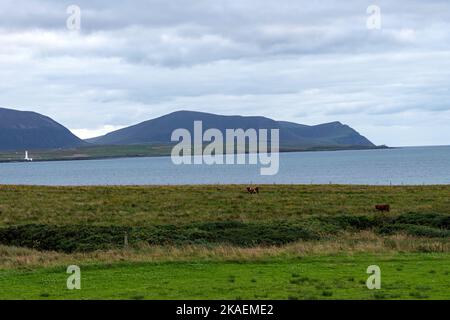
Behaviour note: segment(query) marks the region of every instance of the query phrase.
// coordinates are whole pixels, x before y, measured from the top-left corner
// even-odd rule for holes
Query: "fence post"
[[[129,233],[125,232],[124,239],[124,248],[127,249],[128,247],[128,234]]]

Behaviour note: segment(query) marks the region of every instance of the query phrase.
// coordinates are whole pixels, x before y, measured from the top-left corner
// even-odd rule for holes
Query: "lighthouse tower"
[[[24,160],[27,161],[33,161],[33,159],[31,158],[29,158],[28,153],[28,151],[25,151],[25,155]]]

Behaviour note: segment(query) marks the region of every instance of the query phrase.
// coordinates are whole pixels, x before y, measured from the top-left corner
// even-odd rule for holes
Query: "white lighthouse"
[[[33,159],[31,158],[29,158],[28,153],[28,151],[25,151],[25,155],[24,160],[27,161],[33,161]]]

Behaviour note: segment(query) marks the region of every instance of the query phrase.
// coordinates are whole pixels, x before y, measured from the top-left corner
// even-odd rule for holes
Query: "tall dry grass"
[[[123,262],[163,262],[186,261],[236,261],[247,262],[274,259],[288,259],[309,256],[320,256],[340,254],[350,255],[363,253],[378,254],[414,253],[422,252],[437,253],[450,253],[450,242],[446,239],[433,239],[417,238],[402,234],[381,237],[370,231],[363,231],[358,233],[346,233],[336,238],[325,241],[318,241],[298,242],[280,246],[244,248],[224,245],[210,246],[191,245],[187,246],[153,246],[146,244],[142,244],[122,250],[111,250],[69,254],[46,251],[40,251],[24,248],[0,246],[0,269],[30,268],[60,266],[71,264],[89,264]]]

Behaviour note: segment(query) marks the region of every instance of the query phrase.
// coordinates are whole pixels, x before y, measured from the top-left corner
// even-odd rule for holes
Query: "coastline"
[[[92,146],[73,149],[41,150],[31,151],[33,155],[33,162],[68,161],[97,160],[132,158],[159,157],[165,157],[170,156],[170,150],[171,146],[165,145],[141,145],[137,146]],[[382,145],[383,146],[365,147],[360,146],[350,147],[284,147],[280,147],[279,153],[306,152],[342,151],[370,150],[387,149],[397,149],[402,147],[390,147]],[[16,155],[19,157],[19,151],[2,151],[0,154],[0,163],[15,163],[30,162],[21,158],[6,159],[1,158]],[[113,149],[113,152],[94,155],[89,155],[90,150],[97,150],[97,148],[101,149],[104,148]],[[138,149],[142,148],[141,152],[136,151],[125,154],[116,154],[124,151],[126,152],[128,148]]]

